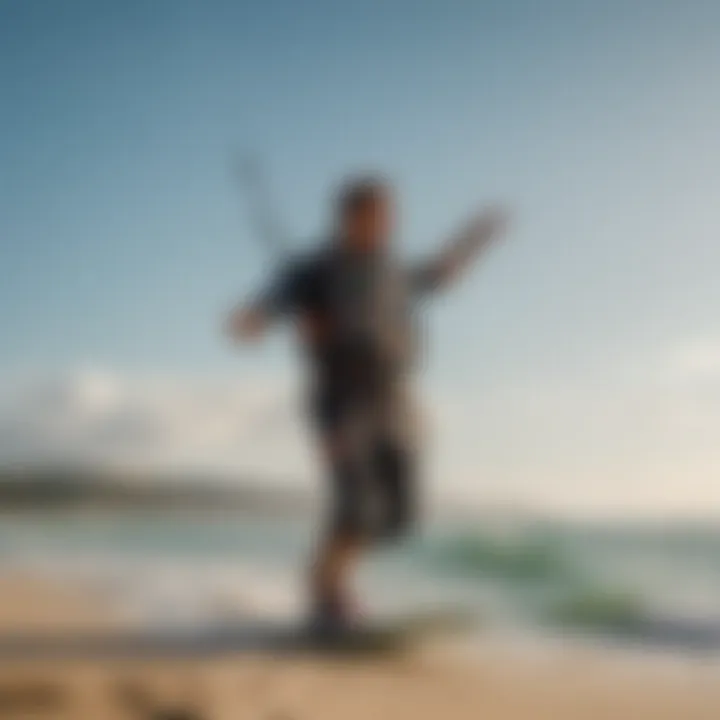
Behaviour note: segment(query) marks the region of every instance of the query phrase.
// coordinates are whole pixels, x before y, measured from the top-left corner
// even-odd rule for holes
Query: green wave
[[[438,542],[431,554],[433,563],[437,570],[467,577],[471,577],[521,581],[556,581],[573,575],[572,568],[559,544],[550,538],[529,536],[503,539],[474,534],[462,534]]]
[[[632,593],[623,590],[597,587],[593,588],[588,587],[572,591],[555,603],[549,610],[547,614],[550,621],[558,626],[597,630],[609,630],[617,632],[629,632],[641,626],[649,617],[641,599]]]
[[[572,559],[572,548],[551,533],[539,531],[525,531],[512,536],[498,536],[468,532],[452,535],[434,543],[430,555],[435,571],[463,578],[518,583],[514,597],[522,599],[527,608],[537,619],[557,627],[622,634],[630,634],[644,627],[651,616],[641,597],[634,593],[588,575],[588,569]]]

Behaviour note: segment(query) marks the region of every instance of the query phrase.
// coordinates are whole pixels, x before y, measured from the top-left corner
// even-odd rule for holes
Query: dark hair
[[[340,216],[346,216],[352,213],[388,196],[391,189],[390,183],[382,177],[374,175],[348,179],[341,185],[336,202],[337,211]]]

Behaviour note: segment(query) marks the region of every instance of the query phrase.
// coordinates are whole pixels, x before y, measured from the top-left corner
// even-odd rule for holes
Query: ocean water
[[[483,628],[535,637],[556,638],[571,635],[597,642],[665,648],[677,653],[700,652],[720,656],[720,525],[651,525],[643,524],[589,525],[517,520],[500,524],[479,520],[471,522],[437,522],[398,548],[376,553],[361,566],[357,587],[369,615],[459,605],[476,613]],[[18,569],[49,575],[63,582],[78,583],[120,605],[133,620],[150,626],[213,623],[228,617],[275,618],[302,617],[305,594],[304,578],[315,541],[311,518],[250,518],[226,512],[196,514],[123,514],[31,514],[0,517],[0,572]]]

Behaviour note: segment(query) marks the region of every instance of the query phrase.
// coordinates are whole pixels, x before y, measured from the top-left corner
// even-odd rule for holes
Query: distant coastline
[[[301,489],[276,484],[264,485],[259,481],[241,479],[236,482],[221,481],[211,476],[145,472],[124,474],[94,468],[0,467],[0,512],[80,510],[101,510],[124,511],[147,510],[157,511],[174,510],[230,510],[234,512],[292,515],[305,512],[314,506],[316,499],[312,494]]]

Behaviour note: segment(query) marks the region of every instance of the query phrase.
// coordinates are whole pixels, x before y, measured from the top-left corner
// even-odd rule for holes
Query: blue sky
[[[403,245],[410,256],[429,250],[469,212],[489,200],[502,199],[516,212],[512,235],[463,286],[432,310],[430,382],[448,394],[472,386],[481,400],[501,387],[547,388],[569,381],[575,397],[611,383],[621,397],[617,368],[651,367],[701,353],[703,368],[720,356],[719,242],[720,124],[720,5],[714,2],[546,0],[462,1],[367,0],[361,3],[283,0],[265,2],[164,0],[141,2],[3,0],[0,13],[0,374],[103,366],[119,373],[246,374],[289,366],[287,341],[280,337],[242,358],[230,352],[216,334],[222,310],[259,283],[267,263],[248,231],[228,168],[234,148],[250,147],[266,158],[285,225],[302,245],[322,233],[331,183],[350,169],[379,168],[396,178],[404,201]],[[512,422],[503,443],[512,445]]]

